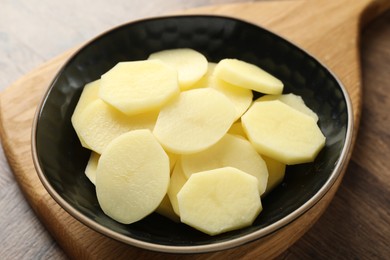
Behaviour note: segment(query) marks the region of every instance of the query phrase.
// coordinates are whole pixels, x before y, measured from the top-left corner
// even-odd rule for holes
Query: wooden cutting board
[[[252,2],[237,4],[215,6],[186,11],[180,13],[197,13],[216,14],[232,16],[258,24],[286,38],[314,55],[334,72],[347,88],[352,101],[354,112],[354,136],[356,136],[360,118],[362,89],[359,59],[359,33],[363,25],[390,7],[390,0],[298,0],[292,1]],[[21,188],[34,211],[67,254],[72,258],[79,259],[104,258],[137,258],[141,257],[156,258],[183,258],[183,255],[166,254],[151,252],[126,245],[106,237],[86,227],[67,213],[51,198],[42,185],[35,171],[31,157],[31,127],[36,108],[54,75],[65,61],[77,49],[73,49],[47,62],[23,77],[6,89],[0,96],[0,134],[8,161]],[[227,257],[254,259],[276,257],[301,237],[322,214],[333,197],[342,179],[339,178],[328,194],[313,208],[286,228],[284,232],[277,232],[267,237],[265,241],[251,243],[231,250],[201,255],[184,255],[185,258],[198,258],[207,259]],[[284,240],[288,243],[277,243]]]

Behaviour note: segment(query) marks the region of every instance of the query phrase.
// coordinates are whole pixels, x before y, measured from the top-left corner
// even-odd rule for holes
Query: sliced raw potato
[[[301,112],[306,114],[312,117],[316,122],[318,121],[318,117],[316,113],[312,111],[309,107],[307,107],[303,100],[301,96],[290,93],[291,94],[275,95],[265,95],[257,99],[256,101],[265,101],[278,100],[296,109]]]
[[[174,166],[175,166],[179,156],[176,154],[166,151],[167,154],[169,158],[170,163],[170,167],[171,173],[174,168]]]
[[[210,87],[212,83],[211,83],[214,77],[214,75],[213,75],[215,67],[217,64],[212,62],[208,62],[208,67],[205,75],[199,80],[190,87],[191,89],[196,88],[203,88]]]
[[[214,145],[203,151],[197,153],[181,156],[181,162],[184,175],[188,178],[193,174],[198,172],[231,166],[245,172],[257,178],[258,180],[258,186],[259,194],[262,195],[266,189],[268,178],[268,173],[267,166],[262,158],[254,148],[249,141],[237,136],[226,134],[223,138]]]
[[[187,180],[187,179],[182,170],[182,168],[180,160],[179,160],[174,168],[173,172],[171,176],[170,182],[167,194],[171,203],[173,209],[175,213],[179,216],[180,216],[179,208],[178,206],[177,195],[180,190]]]
[[[272,158],[283,163],[291,165],[294,164],[312,162],[318,153],[325,144],[325,138],[320,129],[313,118],[302,113],[278,100],[273,101],[255,102],[241,118],[243,127],[250,141],[259,153]]]
[[[228,131],[229,134],[234,134],[232,135],[240,136],[246,139],[247,139],[246,134],[243,129],[242,126],[242,125],[241,121],[238,121],[234,123],[233,124]]]
[[[112,105],[112,106],[126,114],[131,115],[139,114],[159,108],[179,93],[179,89],[176,70],[160,61],[156,60],[145,60],[139,61],[120,62],[109,71],[102,75],[99,95],[101,99]]]
[[[225,232],[245,227],[251,225],[262,209],[261,202],[258,191],[257,179],[247,173],[231,167],[226,167],[193,174],[187,181],[177,195],[181,221],[201,231],[210,235],[216,235]]]
[[[175,222],[180,222],[180,219],[173,210],[171,203],[167,195],[166,194],[160,204],[155,211],[159,214],[168,218]]]
[[[85,109],[88,105],[99,98],[98,94],[99,92],[100,84],[100,80],[96,80],[94,81],[89,83],[85,85],[83,89],[77,104],[71,118],[72,125],[73,125],[75,129],[78,129],[77,125],[79,124],[80,120],[80,115]],[[76,133],[83,147],[87,147],[88,148],[84,141],[80,137],[76,130]]]
[[[170,177],[169,162],[168,156],[149,130],[143,129],[128,132],[116,138],[109,144],[100,157],[96,177],[96,192],[99,204],[106,215],[121,223],[128,224],[138,221],[155,211],[160,204],[167,192]]]
[[[184,48],[179,49],[175,49],[165,50],[151,54],[148,59],[151,60],[160,60],[170,66],[176,69],[178,73],[178,79],[181,90],[186,90],[190,88],[196,82],[202,78],[205,74],[208,66],[208,62],[204,55],[192,49]]]
[[[85,174],[90,181],[95,185],[96,183],[96,175],[97,167],[100,156],[100,154],[93,152],[91,152],[91,154],[85,170]]]
[[[215,76],[229,83],[243,88],[247,88],[261,93],[268,94],[281,94],[284,86],[282,82],[278,79],[267,72],[263,70],[257,66],[237,59],[222,59],[217,65],[215,69]]]
[[[154,111],[132,116],[128,116],[115,109],[100,99],[94,101],[80,114],[78,124],[74,126],[79,135],[84,141],[89,149],[101,154],[107,145],[114,139],[120,135],[131,130],[140,129],[148,129],[152,130],[156,121],[158,115],[158,111]]]
[[[177,98],[162,108],[159,115],[153,131],[154,134],[166,150],[178,154],[183,154],[194,153],[205,149],[211,146],[221,139],[228,130],[234,121],[236,113],[234,106],[231,101],[222,94],[211,88],[203,88],[199,89],[194,89],[182,92]]]
[[[252,103],[253,95],[252,91],[249,89],[238,87],[220,79],[216,77],[214,77],[214,78],[211,82],[211,87],[217,90],[229,98],[229,99],[234,105],[236,109],[236,113],[235,120],[239,119],[242,115],[249,107]]]
[[[266,189],[262,196],[265,196],[283,181],[285,174],[286,164],[277,161],[273,159],[263,155],[262,157],[263,159],[266,163],[268,171],[268,180]]]

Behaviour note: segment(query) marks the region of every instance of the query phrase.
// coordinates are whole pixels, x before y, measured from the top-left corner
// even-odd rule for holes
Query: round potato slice
[[[222,59],[217,65],[215,69],[215,76],[231,84],[244,88],[252,89],[261,93],[268,94],[281,94],[283,90],[283,83],[278,79],[273,76],[255,65],[236,59]]]
[[[100,85],[100,79],[89,83],[85,85],[83,89],[77,104],[71,118],[71,121],[74,128],[83,147],[89,148],[82,139],[77,131],[78,127],[78,124],[80,124],[80,120],[81,114],[86,108],[91,103],[99,98],[99,94],[98,96]]]
[[[233,123],[236,113],[234,106],[231,101],[222,94],[211,88],[203,88],[199,89],[195,89],[182,92],[177,98],[162,108],[156,122],[153,132],[156,137],[164,147],[168,151],[178,154],[183,154],[194,153],[205,149],[211,146],[221,139]]]
[[[290,94],[274,95],[265,95],[257,99],[256,102],[259,101],[265,101],[278,100],[296,109],[301,112],[306,114],[312,117],[316,122],[318,121],[318,117],[316,113],[311,110],[305,103],[301,96],[293,94],[294,93],[288,93]]]
[[[233,123],[231,127],[228,131],[229,134],[231,134],[242,137],[245,139],[247,139],[246,134],[243,129],[242,126],[242,125],[241,121],[235,121],[237,122]]]
[[[266,156],[262,156],[263,159],[266,163],[269,175],[266,189],[262,196],[265,196],[283,181],[285,175],[286,165],[286,164],[277,161],[273,159]]]
[[[96,183],[96,175],[97,167],[100,156],[100,154],[98,154],[92,151],[90,156],[89,160],[85,169],[85,174],[90,181],[95,185]]]
[[[258,191],[256,178],[240,170],[230,167],[227,167],[201,172],[191,175],[180,191],[177,195],[181,221],[184,223],[210,235],[214,235],[251,225],[262,209],[261,202]]]
[[[137,129],[148,129],[152,130],[157,119],[158,111],[152,111],[137,115],[132,116],[128,116],[115,109],[100,99],[98,99],[91,103],[82,113],[79,118],[79,123],[74,126],[77,132],[89,149],[101,154],[105,148],[113,139],[126,132]]]
[[[172,205],[168,197],[168,195],[165,195],[162,201],[155,211],[159,214],[173,221],[178,223],[180,222],[180,218],[176,214],[173,209]]]
[[[214,70],[217,64],[209,61],[208,66],[206,73],[203,77],[190,87],[192,89],[197,88],[201,88],[210,87],[212,83],[211,83],[214,77],[213,72],[214,74]]]
[[[254,148],[250,142],[241,137],[235,136],[227,133],[223,138],[214,145],[203,151],[197,153],[181,156],[181,161],[183,172],[188,179],[193,174],[198,172],[230,166],[243,171],[257,178],[258,180],[258,184],[259,194],[262,195],[266,188],[268,180],[268,172],[266,163]]]
[[[148,59],[151,60],[160,60],[168,65],[174,67],[178,72],[178,79],[181,90],[187,90],[192,87],[192,85],[202,78],[205,74],[207,70],[208,66],[208,62],[204,55],[192,49],[186,48],[175,49],[165,50],[151,54]]]
[[[128,224],[135,222],[145,217],[151,213],[159,206],[167,192],[170,176],[169,161],[168,156],[149,130],[144,129],[131,131],[120,136],[115,139],[109,144],[100,157],[97,169],[96,180],[96,194],[100,205],[105,214],[117,221],[121,223]]]
[[[235,121],[236,120],[237,120],[244,114],[251,104],[252,103],[253,95],[252,91],[249,89],[241,88],[214,77],[214,78],[211,82],[211,87],[215,89],[225,95],[234,104],[236,111]]]
[[[287,165],[312,162],[325,144],[325,138],[320,129],[313,118],[302,113],[278,100],[271,101],[255,102],[241,118],[243,127],[246,133],[248,138],[255,148],[259,153],[272,158]]]
[[[183,172],[182,167],[180,160],[179,160],[174,168],[174,169],[172,173],[168,190],[167,194],[171,203],[173,209],[175,213],[179,216],[180,216],[179,208],[178,206],[177,195],[180,190],[187,180],[187,179]]]
[[[120,62],[110,70],[101,76],[101,84],[99,94],[100,98],[122,112],[128,115],[134,115],[153,110],[158,109],[170,99],[179,93],[179,88],[177,78],[177,71],[171,67],[158,60],[145,60],[139,61]]]

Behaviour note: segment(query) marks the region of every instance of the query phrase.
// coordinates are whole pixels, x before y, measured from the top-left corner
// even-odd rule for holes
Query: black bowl
[[[34,122],[32,137],[33,158],[39,177],[50,194],[64,209],[84,224],[108,236],[132,245],[157,251],[172,252],[206,252],[234,247],[263,237],[287,225],[303,214],[323,197],[338,177],[350,146],[352,127],[352,117],[351,106],[346,90],[330,71],[309,54],[282,38],[258,26],[233,18],[214,16],[174,16],[142,20],[129,23],[102,34],[84,46],[68,60],[53,80],[38,109]],[[306,104],[318,114],[320,127],[327,139],[326,145],[313,163],[287,167],[285,181],[263,200],[263,211],[251,226],[215,236],[209,236],[180,223],[176,223],[155,213],[136,223],[128,225],[121,224],[106,216],[99,207],[94,187],[85,176],[84,171],[90,152],[82,147],[72,126],[70,119],[81,92],[85,84],[99,78],[102,74],[121,61],[146,59],[150,53],[162,50],[183,47],[192,48],[201,52],[211,61],[216,62],[223,58],[237,58],[258,65],[283,81],[285,85],[284,93],[292,92],[302,96]]]

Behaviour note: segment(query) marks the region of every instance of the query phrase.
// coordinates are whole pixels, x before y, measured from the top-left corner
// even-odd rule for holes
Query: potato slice
[[[177,71],[169,66],[158,60],[144,60],[138,61],[120,62],[109,71],[102,75],[101,80],[101,85],[99,94],[100,98],[122,112],[128,115],[134,115],[161,108],[160,107],[179,93],[179,88],[177,78]]]
[[[74,126],[76,130],[89,149],[101,154],[107,145],[114,139],[120,135],[131,130],[140,129],[148,129],[152,130],[157,119],[158,111],[154,111],[132,116],[128,116],[115,109],[100,99],[99,99],[92,102],[80,115],[78,124]]]
[[[174,168],[173,172],[171,176],[170,182],[167,194],[170,200],[173,209],[175,213],[180,217],[180,213],[178,205],[177,196],[178,193],[187,180],[187,179],[182,170],[182,168],[180,160],[179,160]]]
[[[308,116],[285,104],[278,100],[273,101],[255,102],[241,118],[243,127],[249,140],[260,154],[263,154],[276,160],[289,165],[301,163],[305,163],[313,161],[314,159],[325,144],[325,138],[320,129],[312,117]]]
[[[186,48],[175,49],[165,50],[154,53],[149,56],[148,60],[160,60],[170,66],[174,68],[178,71],[178,77],[179,85],[181,90],[188,90],[196,82],[202,78],[205,74],[208,66],[208,62],[204,55],[192,49]]]
[[[89,148],[88,147],[82,139],[76,129],[78,129],[78,126],[77,126],[80,122],[80,115],[85,109],[88,105],[99,98],[98,93],[99,93],[100,83],[100,79],[89,83],[85,85],[83,89],[77,104],[71,118],[72,125],[73,125],[77,135],[83,147]]]
[[[247,139],[246,134],[243,129],[242,126],[242,125],[241,121],[238,121],[234,123],[233,124],[228,131],[229,134],[234,134],[232,135],[240,136],[246,139]]]
[[[268,172],[266,164],[262,158],[253,147],[250,142],[240,137],[228,134],[226,134],[219,142],[207,149],[198,153],[181,156],[181,160],[183,172],[187,179],[193,174],[198,172],[231,166],[245,172],[257,178],[258,180],[258,186],[259,194],[262,195],[266,189],[268,178]]]
[[[217,64],[212,62],[208,62],[208,67],[205,75],[199,80],[193,84],[190,88],[190,89],[199,88],[203,88],[210,87],[212,83],[211,83],[214,77],[213,72],[214,74],[214,70]]]
[[[217,65],[215,69],[215,76],[229,83],[240,87],[245,88],[251,89],[261,93],[268,94],[281,94],[283,90],[283,83],[278,79],[273,76],[255,65],[236,59],[222,59]]]
[[[307,107],[303,100],[301,96],[290,93],[291,94],[275,95],[265,95],[257,99],[256,102],[259,101],[265,101],[278,100],[290,106],[307,115],[312,117],[316,122],[318,121],[318,117],[316,113],[312,111],[309,107]]]
[[[100,156],[100,154],[93,152],[91,152],[91,154],[85,170],[85,174],[90,181],[95,185],[96,183],[96,175],[97,167]]]
[[[173,209],[170,201],[167,195],[165,195],[162,201],[159,205],[155,211],[159,214],[170,219],[171,220],[175,222],[180,222],[180,218],[176,214]]]
[[[117,221],[121,223],[128,224],[135,222],[145,217],[154,211],[160,204],[167,192],[170,177],[169,162],[168,156],[149,130],[143,129],[128,132],[116,138],[109,144],[100,157],[97,169],[96,180],[96,194],[100,205],[105,214]]]
[[[233,123],[236,112],[232,103],[224,95],[213,89],[209,88],[203,88],[199,89],[194,89],[182,92],[177,98],[162,108],[153,131],[154,134],[166,150],[178,154],[183,154],[194,153],[205,149],[211,146],[221,139]]]
[[[263,160],[265,161],[267,166],[268,172],[268,180],[266,189],[262,196],[263,197],[265,196],[283,181],[285,175],[286,165],[286,164],[277,161],[273,159],[266,156],[262,155]]]
[[[249,89],[238,87],[229,83],[226,82],[216,77],[213,77],[215,78],[211,80],[211,87],[217,90],[229,98],[229,99],[234,105],[236,109],[236,113],[235,120],[237,120],[244,114],[251,104],[252,103],[253,95],[252,91]]]
[[[262,209],[261,201],[259,196],[256,178],[240,170],[230,167],[226,167],[193,174],[187,181],[177,195],[180,213],[180,218],[182,222],[199,230],[210,235],[214,235],[251,225]]]
[[[176,154],[166,151],[167,154],[169,158],[170,164],[170,166],[171,174],[174,168],[174,166],[175,166],[179,156]]]

